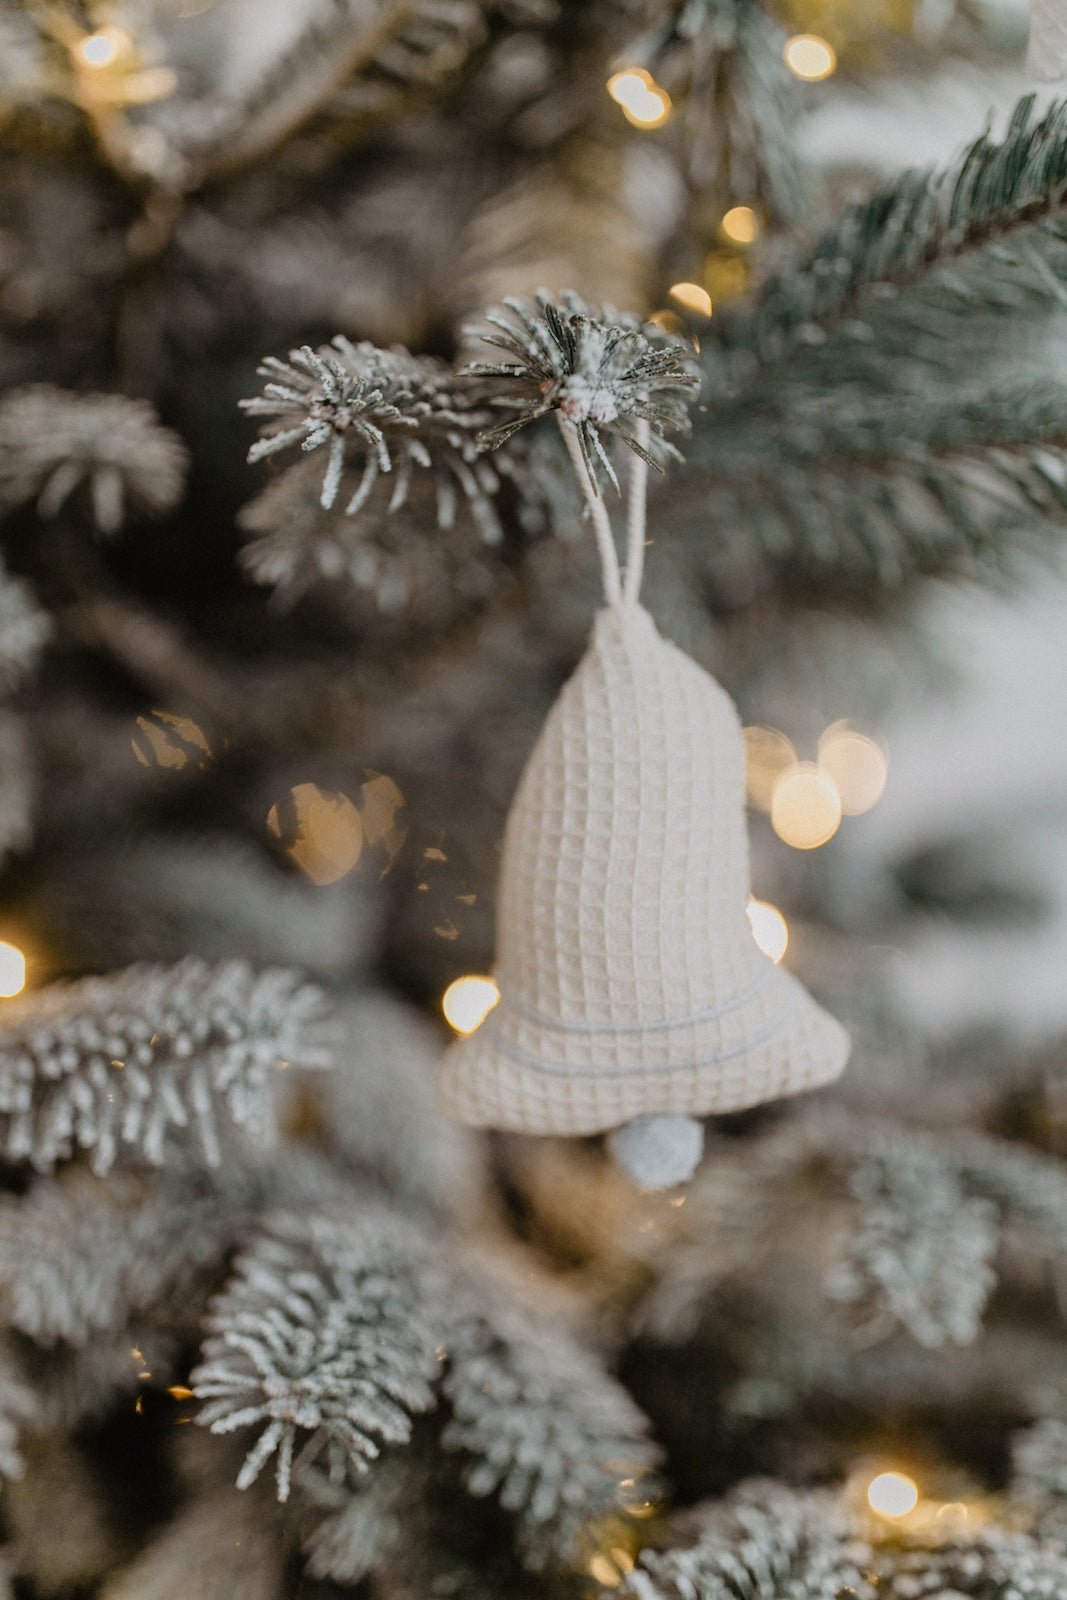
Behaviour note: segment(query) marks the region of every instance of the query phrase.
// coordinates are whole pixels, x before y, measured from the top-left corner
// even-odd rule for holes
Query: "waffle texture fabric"
[[[1027,57],[1027,74],[1035,81],[1051,82],[1067,77],[1067,0],[1031,0],[1029,43]]]
[[[497,907],[497,977],[502,999],[477,1031],[448,1049],[440,1070],[440,1089],[448,1112],[465,1123],[537,1134],[583,1135],[613,1128],[637,1116],[661,1113],[702,1114],[732,1110],[826,1083],[841,1074],[850,1048],[846,1031],[757,948],[748,921],[749,868],[744,806],[744,748],[739,720],[731,699],[701,667],[658,635],[650,614],[633,602],[600,611],[588,651],[552,709],[520,781],[506,825]]]

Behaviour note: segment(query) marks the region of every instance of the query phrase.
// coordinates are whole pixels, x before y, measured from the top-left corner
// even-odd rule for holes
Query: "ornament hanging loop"
[[[577,429],[566,419],[560,410],[556,414],[561,433],[587,503],[595,532],[600,559],[605,600],[609,606],[616,607],[622,602],[622,586],[618,558],[606,506],[593,481],[582,451]]]
[[[644,456],[634,453],[631,459],[628,487],[627,556],[622,592],[623,603],[636,604],[639,598],[643,572],[646,531],[646,519],[648,464]],[[641,418],[637,424],[637,442],[645,452],[649,449],[650,431],[648,420]]]
[[[589,509],[599,552],[605,601],[609,607],[637,603],[642,580],[646,525],[647,461],[635,453],[631,464],[628,489],[628,529],[625,580],[622,575],[606,505],[592,478],[582,450],[577,430],[558,410],[556,414],[562,436]],[[641,418],[637,425],[637,440],[644,450],[648,450],[650,433],[648,422]]]

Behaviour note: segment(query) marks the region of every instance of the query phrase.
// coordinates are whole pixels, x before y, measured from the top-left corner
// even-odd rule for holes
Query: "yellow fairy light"
[[[749,804],[761,812],[770,812],[774,785],[783,771],[797,761],[796,749],[786,735],[775,728],[762,726],[747,726],[743,729],[746,763],[746,790]]]
[[[796,849],[811,850],[825,844],[837,832],[842,816],[841,798],[831,774],[815,763],[802,760],[785,769],[774,785],[771,804],[771,820],[775,833],[787,844]]]
[[[602,1553],[596,1553],[590,1561],[588,1569],[590,1574],[602,1587],[611,1588],[618,1587],[622,1579],[622,1575],[610,1559]]]
[[[887,760],[883,751],[874,740],[850,727],[847,721],[839,721],[827,728],[819,739],[818,758],[820,766],[832,776],[840,794],[843,813],[849,816],[861,815],[875,805],[883,793],[887,777]]]
[[[672,103],[669,94],[656,83],[644,68],[628,68],[614,74],[608,81],[607,90],[633,125],[647,129],[659,127],[666,122],[671,113]]]
[[[26,977],[26,960],[24,954],[16,946],[4,941],[0,941],[0,998],[10,998],[18,994],[25,987]]]
[[[468,1035],[476,1030],[500,999],[499,988],[492,978],[482,975],[465,975],[453,981],[445,991],[441,1002],[444,1015],[449,1024],[457,1033]]]
[[[759,220],[754,210],[750,206],[741,205],[730,208],[723,217],[720,226],[723,234],[735,244],[750,245],[756,240],[759,232]]]
[[[755,941],[760,950],[776,964],[780,963],[788,947],[789,931],[786,919],[776,907],[753,897],[748,900],[747,915]]]
[[[867,1490],[867,1499],[871,1509],[881,1516],[895,1518],[904,1516],[914,1510],[919,1500],[919,1491],[914,1481],[903,1473],[891,1471],[879,1474],[869,1483]]]
[[[656,311],[648,318],[648,322],[667,333],[677,334],[684,333],[684,325],[681,318],[674,312],[665,308]]]
[[[82,58],[89,66],[101,68],[110,65],[115,59],[118,53],[118,44],[114,36],[115,30],[108,29],[88,35],[80,44],[79,51]]]
[[[836,52],[827,41],[814,34],[799,34],[790,38],[784,48],[784,59],[790,71],[799,79],[809,82],[820,81],[831,75],[836,68],[837,62]]]
[[[712,316],[712,300],[706,289],[692,282],[680,282],[671,286],[669,293],[672,298],[688,309],[706,317]]]
[[[291,791],[288,808],[295,815],[296,837],[288,846],[288,855],[316,886],[326,886],[338,881],[352,871],[359,861],[364,837],[360,815],[352,801],[344,793],[324,791],[309,782],[295,786]],[[275,837],[281,838],[282,823],[279,807],[274,805],[267,818],[267,827]]]

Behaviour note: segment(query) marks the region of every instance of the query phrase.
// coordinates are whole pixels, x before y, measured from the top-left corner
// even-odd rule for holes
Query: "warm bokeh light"
[[[691,282],[680,282],[671,286],[669,293],[672,298],[688,309],[705,317],[712,316],[712,301],[709,292],[699,285]]]
[[[447,988],[442,998],[442,1010],[447,1021],[456,1032],[466,1035],[475,1031],[500,999],[500,991],[492,978],[482,975],[467,975],[454,980]]]
[[[598,1553],[590,1559],[588,1569],[590,1574],[603,1588],[617,1588],[622,1580],[622,1574],[609,1558],[602,1553]]]
[[[26,960],[24,954],[15,946],[5,941],[0,941],[0,998],[10,998],[20,993],[25,986],[26,978]]]
[[[650,74],[643,68],[628,68],[614,74],[607,82],[608,92],[620,107],[627,118],[633,125],[647,129],[658,127],[667,121],[672,109],[671,99],[667,92],[655,83]]]
[[[784,59],[790,71],[799,79],[809,82],[821,81],[833,73],[837,64],[836,52],[827,41],[818,36],[810,34],[799,34],[789,39],[784,48]]]
[[[90,35],[81,42],[79,49],[83,60],[89,65],[95,67],[106,67],[114,61],[118,52],[117,44],[112,30],[105,30]]]
[[[882,796],[886,783],[888,763],[884,752],[874,740],[850,727],[846,720],[830,725],[819,739],[818,762],[832,777],[840,794],[843,813],[848,816],[860,815],[872,808]]]
[[[734,243],[745,245],[753,244],[759,234],[759,222],[755,211],[749,206],[740,205],[732,208],[723,216],[720,227],[723,234]]]
[[[789,930],[785,917],[774,905],[751,897],[747,906],[747,914],[755,941],[760,950],[776,964],[780,963],[786,952],[789,942]]]
[[[746,763],[746,785],[748,804],[763,812],[770,812],[774,786],[783,771],[797,762],[797,753],[792,743],[785,734],[774,728],[754,725],[743,728]]]
[[[356,867],[362,850],[364,829],[354,803],[344,793],[324,791],[310,782],[293,787],[282,811],[277,804],[272,807],[267,819],[268,828],[276,838],[284,838],[289,856],[315,885],[324,886],[337,882]]]
[[[771,803],[771,820],[775,833],[787,844],[796,849],[810,850],[825,844],[837,832],[843,814],[840,796],[832,776],[816,763],[801,761],[785,769],[775,783]]]
[[[656,311],[648,318],[648,322],[667,333],[678,334],[684,333],[684,324],[678,314],[665,308]]]
[[[911,1478],[900,1472],[890,1471],[878,1475],[868,1484],[867,1499],[871,1509],[880,1515],[888,1517],[901,1517],[914,1510],[919,1500],[918,1488]]]
[[[135,719],[141,734],[132,736],[131,743],[136,758],[144,766],[155,764],[166,769],[181,770],[192,759],[196,767],[203,767],[213,753],[205,733],[191,718],[155,708],[148,716],[141,716]]]

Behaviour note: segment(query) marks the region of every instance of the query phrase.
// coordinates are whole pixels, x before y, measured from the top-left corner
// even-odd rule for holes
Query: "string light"
[[[783,771],[797,762],[797,753],[792,743],[785,734],[774,728],[763,726],[746,726],[743,730],[745,745],[747,799],[752,807],[766,813],[770,811],[774,786]]]
[[[81,57],[90,67],[102,68],[112,64],[118,53],[118,44],[114,36],[115,30],[104,30],[87,36],[80,44],[79,49]]]
[[[839,721],[825,730],[818,743],[818,759],[820,766],[832,776],[840,794],[843,813],[848,816],[860,815],[871,809],[881,797],[886,785],[888,765],[884,752],[874,740],[850,727],[847,721]]]
[[[444,992],[441,1003],[444,1015],[449,1024],[457,1033],[468,1035],[477,1029],[500,999],[499,988],[492,978],[482,975],[465,975],[453,981]]]
[[[750,206],[740,205],[732,208],[723,216],[720,226],[724,236],[736,244],[750,245],[757,239],[759,231],[759,220],[754,210]]]
[[[775,832],[785,843],[796,849],[810,850],[822,846],[838,831],[843,813],[840,795],[831,774],[815,763],[800,760],[784,770],[775,783],[771,803],[771,822]]]
[[[608,80],[607,90],[633,125],[646,129],[662,126],[671,115],[672,103],[669,94],[656,83],[648,72],[641,68],[627,68],[615,74]]]
[[[790,71],[798,78],[807,82],[815,82],[823,80],[835,71],[837,63],[836,53],[831,45],[819,36],[808,34],[799,34],[789,39],[784,48],[784,59]]]
[[[912,1479],[903,1473],[891,1471],[879,1474],[869,1483],[867,1490],[867,1499],[871,1509],[881,1516],[895,1518],[904,1516],[914,1510],[919,1500],[918,1487]]]
[[[26,982],[26,960],[24,954],[16,946],[4,941],[0,941],[0,998],[11,998],[21,992]]]
[[[699,285],[691,282],[680,282],[670,286],[669,295],[680,304],[704,317],[710,317],[712,313],[712,301],[708,291]]]
[[[748,900],[747,915],[756,944],[777,966],[783,958],[789,945],[789,930],[785,917],[776,907],[753,897]]]
[[[291,791],[285,811],[295,820],[295,838],[286,842],[288,855],[316,886],[326,886],[338,881],[354,869],[360,858],[364,836],[360,815],[352,801],[344,793],[324,791],[309,782],[295,786]],[[268,830],[277,838],[282,838],[282,819],[276,804],[267,817]]]

